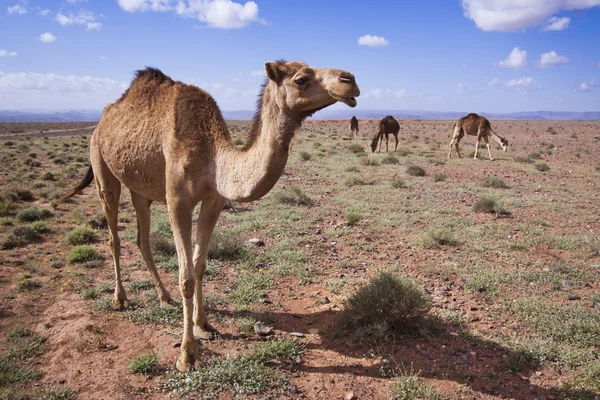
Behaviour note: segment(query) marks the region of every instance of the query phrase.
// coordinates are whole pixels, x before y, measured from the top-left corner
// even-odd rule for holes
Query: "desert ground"
[[[136,217],[127,191],[123,191],[120,210],[121,267],[131,307],[121,312],[110,309],[115,277],[100,206],[94,186],[56,208],[52,203],[83,177],[88,166],[88,148],[93,123],[0,123],[0,399],[201,399],[264,398],[287,399],[598,399],[600,388],[600,122],[492,121],[493,129],[510,142],[507,153],[492,145],[493,162],[482,145],[478,160],[473,160],[474,137],[462,139],[462,158],[446,159],[452,121],[401,121],[398,152],[384,152],[371,154],[370,143],[378,121],[360,121],[360,137],[350,140],[347,121],[306,121],[295,139],[287,167],[274,189],[259,202],[227,204],[212,240],[204,288],[208,318],[220,333],[201,345],[202,362],[189,374],[173,372],[182,328],[180,304],[162,310],[136,242]],[[424,311],[399,326],[381,318],[390,311],[361,297],[375,280],[389,276],[413,284],[414,295],[425,300]],[[172,295],[178,299],[177,262],[165,205],[153,204],[153,248],[161,277]],[[250,121],[228,121],[235,143],[242,145]],[[362,326],[344,324],[355,310],[373,318]],[[271,333],[262,337],[254,331],[260,326]],[[382,291],[377,300],[391,294]]]

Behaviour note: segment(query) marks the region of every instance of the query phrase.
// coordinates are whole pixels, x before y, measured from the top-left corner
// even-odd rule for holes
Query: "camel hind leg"
[[[112,302],[113,309],[118,310],[123,310],[128,306],[128,302],[125,290],[122,284],[120,269],[120,240],[118,234],[118,209],[121,191],[121,183],[112,173],[102,158],[99,152],[92,141],[90,152],[90,157],[94,174],[97,190],[107,222],[109,230],[109,239],[108,243],[113,259],[115,274],[115,290]]]
[[[398,138],[398,134],[394,134],[395,140],[395,147],[394,152],[398,151],[397,150],[398,145],[399,141]]]
[[[137,244],[142,254],[152,278],[152,280],[157,291],[161,307],[165,307],[169,306],[172,300],[170,295],[163,285],[157,270],[150,244],[150,238],[151,216],[150,208],[152,201],[132,191],[131,192],[131,199],[137,215],[137,226],[138,230],[137,239]]]
[[[491,154],[491,151],[488,136],[484,136],[484,141],[485,141],[489,156],[489,158],[492,162],[494,160]]]
[[[454,130],[453,136],[449,146],[449,149],[448,158],[451,158],[452,150],[452,146],[455,145],[457,154],[458,154],[459,158],[462,158],[460,153],[459,146],[460,141],[462,138],[464,134],[461,127],[456,126]]]
[[[388,146],[389,142],[389,134],[387,134],[385,135],[386,143],[386,154],[389,150]]]

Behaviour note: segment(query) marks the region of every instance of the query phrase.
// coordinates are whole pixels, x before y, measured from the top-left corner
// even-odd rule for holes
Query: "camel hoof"
[[[193,353],[182,353],[176,362],[176,369],[180,372],[184,373],[190,371],[194,366],[196,360],[199,360],[199,356],[195,350]]]
[[[207,323],[202,326],[197,326],[196,324],[193,328],[193,332],[195,340],[210,340],[215,339],[216,335],[218,334],[218,330],[211,326],[211,325]]]
[[[129,307],[129,303],[127,299],[123,299],[121,300],[114,298],[113,298],[112,302],[112,306],[113,310],[118,311],[122,311]]]

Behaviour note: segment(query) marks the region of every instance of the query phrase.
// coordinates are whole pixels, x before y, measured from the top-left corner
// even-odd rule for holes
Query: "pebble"
[[[248,240],[249,243],[254,245],[258,247],[261,247],[265,245],[264,241],[258,238],[252,238]]]
[[[304,338],[305,336],[305,335],[299,332],[291,332],[290,335],[296,337]]]
[[[255,268],[258,269],[262,269],[266,267],[265,263],[259,262],[255,264]]]
[[[178,348],[181,347],[182,343],[181,345],[181,342],[176,342],[171,345],[173,349],[174,348]]]
[[[254,332],[261,336],[265,336],[269,335],[273,333],[273,327],[268,326],[263,323],[259,321],[254,324]]]
[[[329,304],[330,302],[330,300],[326,297],[322,299],[321,302],[323,304]]]
[[[319,330],[315,328],[312,328],[308,330],[308,333],[313,334],[319,334]]]
[[[576,295],[569,295],[567,299],[570,300],[580,300],[581,298],[580,296],[575,294]]]
[[[346,394],[345,399],[348,400],[355,400],[357,399],[353,392],[352,391],[347,393]]]

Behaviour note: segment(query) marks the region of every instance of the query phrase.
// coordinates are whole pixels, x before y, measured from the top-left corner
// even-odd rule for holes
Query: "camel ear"
[[[275,63],[271,62],[266,62],[265,65],[265,72],[267,77],[271,80],[279,84],[283,78],[284,74],[283,71],[280,70]]]

